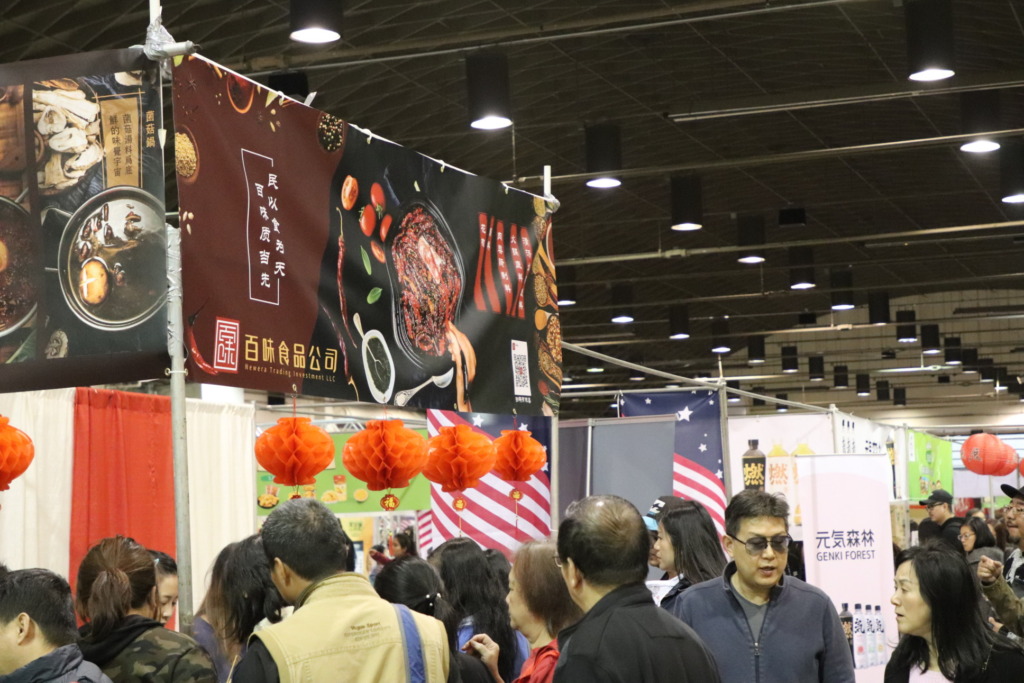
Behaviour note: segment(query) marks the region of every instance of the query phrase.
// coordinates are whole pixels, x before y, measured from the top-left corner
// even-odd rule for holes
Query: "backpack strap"
[[[420,635],[412,613],[405,605],[395,604],[394,608],[398,617],[401,628],[407,668],[407,683],[427,683],[426,667]]]

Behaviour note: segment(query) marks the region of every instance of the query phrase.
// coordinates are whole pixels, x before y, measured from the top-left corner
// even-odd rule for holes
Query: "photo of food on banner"
[[[160,348],[165,324],[161,313],[166,294],[163,200],[164,184],[160,149],[157,138],[161,115],[154,70],[118,71],[113,63],[109,74],[67,77],[83,67],[70,60],[47,60],[27,72],[36,76],[19,85],[0,87],[0,362],[8,363]]]
[[[344,350],[347,380],[362,400],[401,406],[556,414],[561,380],[561,344],[550,242],[551,211],[544,201],[522,192],[508,191],[499,183],[458,171],[409,150],[351,129],[345,152],[332,181],[333,231],[322,261],[319,301],[337,300],[336,306],[322,306],[312,344],[333,342]],[[315,393],[315,383],[307,380],[304,388]]]

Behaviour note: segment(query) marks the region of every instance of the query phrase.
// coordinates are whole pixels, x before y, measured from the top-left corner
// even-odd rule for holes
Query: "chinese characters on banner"
[[[0,67],[0,245],[6,257],[0,272],[0,387],[8,391],[106,383],[161,377],[167,365],[164,173],[156,131],[162,126],[157,65],[147,59],[139,48],[22,62]]]
[[[540,198],[459,171],[374,136],[332,116],[288,99],[195,55],[178,60],[174,71],[175,157],[183,224],[182,243],[184,310],[188,325],[190,373],[196,381],[404,406],[537,415],[557,412],[561,385],[561,336],[551,244],[552,206]]]

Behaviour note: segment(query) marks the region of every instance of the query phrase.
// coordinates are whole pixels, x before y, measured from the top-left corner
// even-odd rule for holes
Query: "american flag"
[[[509,557],[526,540],[547,538],[551,532],[549,463],[543,471],[536,473],[527,483],[516,482],[515,486],[524,494],[518,505],[518,517],[516,503],[509,496],[514,484],[503,481],[491,472],[484,476],[477,487],[461,492],[468,505],[461,513],[452,507],[458,492],[444,493],[439,485],[432,484],[431,511],[419,515],[420,546],[426,551],[448,539],[464,536],[470,537],[486,548],[495,548]],[[546,449],[550,450],[551,419],[545,417],[517,416],[435,410],[427,410],[428,433],[434,437],[442,427],[463,424],[492,438],[498,438],[503,430],[527,429]]]
[[[620,415],[624,417],[671,414],[675,415],[675,429],[673,463],[673,495],[699,502],[706,507],[720,535],[725,533],[724,517],[726,502],[721,431],[721,409],[718,391],[700,389],[692,391],[648,393],[622,393],[619,402]]]

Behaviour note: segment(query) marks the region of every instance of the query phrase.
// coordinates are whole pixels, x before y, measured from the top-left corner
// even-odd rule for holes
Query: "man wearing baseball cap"
[[[921,500],[920,504],[927,506],[929,519],[939,525],[942,538],[959,551],[963,551],[963,546],[959,539],[960,529],[965,519],[954,516],[952,512],[953,498],[950,493],[942,489],[935,489],[926,500]]]
[[[1011,504],[1004,509],[1004,522],[1012,539],[1018,546],[1009,557],[1004,565],[984,556],[978,566],[978,575],[982,585],[983,592],[994,608],[997,618],[1010,631],[1020,636],[1024,636],[1024,540],[1021,525],[1024,525],[1024,490],[1018,489],[1003,483],[1000,489],[1011,498]]]

